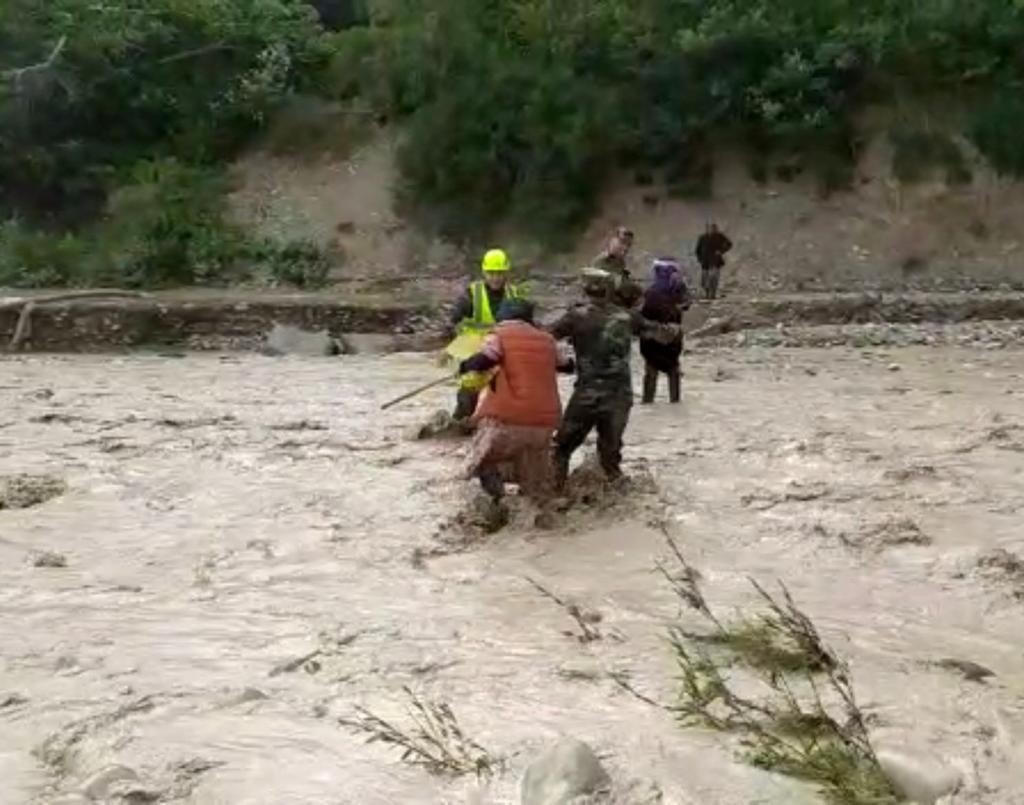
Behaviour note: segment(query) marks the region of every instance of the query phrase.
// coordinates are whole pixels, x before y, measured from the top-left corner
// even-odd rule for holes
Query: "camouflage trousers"
[[[602,468],[609,480],[615,480],[622,476],[621,466],[623,435],[628,423],[633,401],[632,387],[612,391],[584,388],[575,391],[564,412],[561,425],[555,437],[555,462],[558,485],[564,485],[567,475],[572,454],[582,445],[591,431],[596,429],[598,457]]]

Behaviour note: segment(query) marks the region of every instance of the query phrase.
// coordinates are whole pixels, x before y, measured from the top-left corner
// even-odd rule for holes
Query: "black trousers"
[[[469,390],[460,388],[457,392],[456,405],[452,418],[457,421],[464,421],[469,419],[475,411],[479,396],[479,392]]]
[[[680,402],[681,388],[681,380],[680,359],[683,347],[682,340],[668,344],[649,339],[641,338],[640,343],[640,350],[645,362],[645,370],[643,384],[643,402],[648,405],[654,401],[656,395],[659,373],[665,373],[668,378],[670,402],[676,403]]]

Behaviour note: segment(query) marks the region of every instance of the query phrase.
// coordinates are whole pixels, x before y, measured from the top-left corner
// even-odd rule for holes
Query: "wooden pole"
[[[430,389],[443,384],[452,380],[452,375],[445,375],[445,376],[432,381],[383,404],[380,410],[386,410],[398,404],[414,397]]]

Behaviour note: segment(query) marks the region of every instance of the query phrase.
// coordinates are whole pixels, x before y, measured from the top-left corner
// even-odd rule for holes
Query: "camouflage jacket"
[[[643,294],[643,290],[640,286],[632,277],[628,267],[627,261],[624,257],[608,252],[603,252],[594,262],[594,266],[610,273],[615,279],[614,301],[623,308],[630,309],[638,303]]]
[[[610,302],[589,301],[571,307],[549,330],[555,339],[569,339],[575,351],[577,372],[577,389],[604,395],[627,395],[632,398],[631,368],[630,363],[632,335],[641,333],[647,322],[637,314],[633,314]]]

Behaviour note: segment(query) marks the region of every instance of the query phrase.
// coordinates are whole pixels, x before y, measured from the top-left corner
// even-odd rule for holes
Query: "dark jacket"
[[[720,232],[706,232],[699,237],[695,250],[695,254],[702,268],[720,268],[725,265],[724,255],[730,251],[733,245],[729,238]]]
[[[464,292],[456,301],[451,313],[450,320],[453,325],[457,325],[464,321],[473,317],[473,301],[472,286],[467,286]],[[485,289],[492,312],[496,313],[506,295],[506,285],[497,291],[485,284]]]
[[[671,324],[681,324],[683,312],[691,307],[692,299],[688,289],[684,282],[675,292],[664,291],[654,287],[649,287],[644,296],[644,300],[641,310],[642,317],[658,323]]]
[[[656,322],[646,319],[637,311],[627,311],[611,299],[602,301],[589,299],[584,303],[575,305],[548,329],[557,340],[569,339],[576,355],[576,391],[596,400],[608,397],[627,397],[632,401],[632,390],[630,358],[633,335],[655,334],[664,330]]]
[[[684,282],[675,292],[667,291],[652,287],[647,290],[641,310],[641,316],[648,320],[664,324],[674,324],[681,325],[684,311],[690,307],[691,301],[689,292]],[[670,372],[678,368],[683,344],[683,339],[681,331],[678,338],[669,343],[650,338],[640,337],[640,351],[645,361],[659,371]]]

